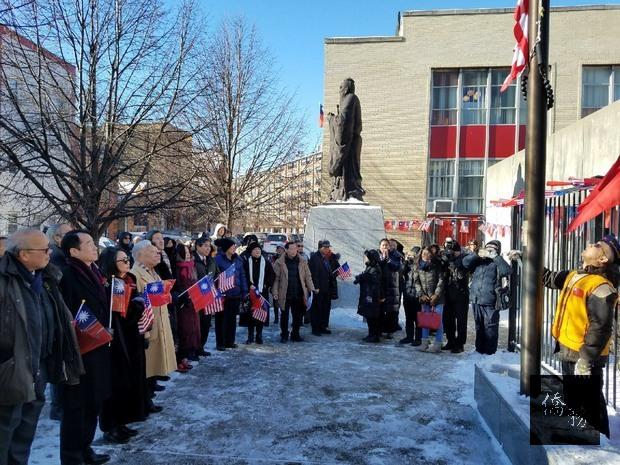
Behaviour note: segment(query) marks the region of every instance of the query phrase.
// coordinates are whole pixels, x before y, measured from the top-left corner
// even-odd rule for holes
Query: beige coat
[[[283,253],[281,257],[274,262],[275,279],[272,290],[273,296],[275,300],[279,300],[280,296],[284,300],[286,297],[288,282],[288,270],[285,261],[286,253]],[[299,274],[304,296],[304,304],[305,304],[310,293],[315,290],[307,261],[303,257],[299,256]],[[284,306],[284,301],[279,304]]]
[[[153,307],[153,315],[154,319],[151,331],[145,333],[145,337],[149,342],[149,346],[146,350],[146,378],[156,376],[167,376],[177,368],[174,344],[167,305],[160,307]],[[147,284],[161,280],[155,272],[150,272],[135,264],[130,272],[135,275],[137,282],[137,290],[142,293]]]

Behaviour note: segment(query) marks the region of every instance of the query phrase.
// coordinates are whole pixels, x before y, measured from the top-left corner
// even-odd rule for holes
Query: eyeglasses
[[[116,260],[117,264],[118,262],[122,262],[127,264],[131,262],[130,261],[129,258],[122,258],[124,259]]]
[[[37,251],[48,252],[51,250],[51,246],[49,246],[45,248],[26,248],[20,250],[27,251]]]

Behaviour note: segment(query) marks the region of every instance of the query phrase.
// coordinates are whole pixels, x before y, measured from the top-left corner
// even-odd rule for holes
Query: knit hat
[[[367,257],[370,264],[372,265],[376,264],[379,260],[380,256],[378,251],[374,249],[369,249],[364,252],[365,256]]]
[[[252,242],[250,242],[247,247],[246,250],[250,253],[254,250],[252,249],[258,248],[262,250],[262,249],[259,243],[254,241]]]
[[[214,243],[221,251],[225,252],[229,250],[232,246],[236,245],[234,241],[232,239],[228,238],[218,238],[220,239],[216,239]]]
[[[498,254],[502,253],[501,252],[501,245],[500,241],[496,240],[491,240],[485,244],[485,248],[491,248],[495,249]]]
[[[614,234],[610,234],[603,237],[601,241],[608,245],[611,249],[614,256],[613,264],[620,264],[620,244]]]

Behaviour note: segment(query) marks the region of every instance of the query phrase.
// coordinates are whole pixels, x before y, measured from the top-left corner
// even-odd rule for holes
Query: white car
[[[276,254],[276,248],[281,245],[283,248],[288,240],[287,234],[267,234],[263,245],[263,249],[265,253]]]
[[[109,247],[116,247],[117,245],[118,244],[114,241],[106,237],[102,236],[99,239],[99,249],[102,250]]]

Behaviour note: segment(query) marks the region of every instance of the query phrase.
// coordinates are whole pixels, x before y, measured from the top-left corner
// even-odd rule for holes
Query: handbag
[[[441,327],[442,321],[442,315],[438,312],[435,311],[434,307],[432,307],[430,312],[425,312],[421,311],[417,313],[417,323],[418,327],[427,329],[432,330],[437,330]]]

